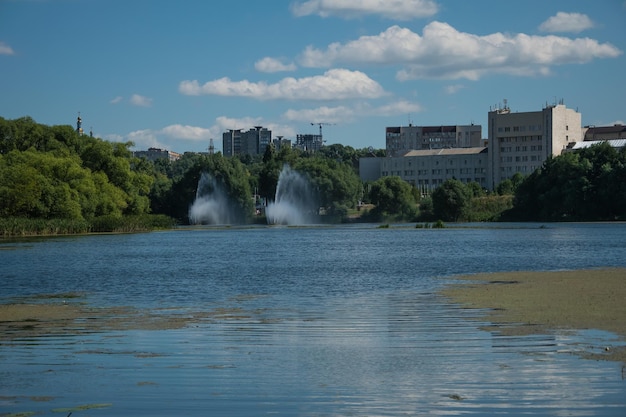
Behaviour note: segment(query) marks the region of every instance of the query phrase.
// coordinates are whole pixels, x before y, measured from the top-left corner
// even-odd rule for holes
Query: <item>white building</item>
[[[133,155],[138,158],[144,158],[151,161],[155,161],[158,159],[166,159],[170,161],[176,161],[182,156],[178,153],[158,148],[150,148],[146,151],[137,151],[133,152]]]
[[[582,138],[582,131],[581,114],[574,110],[568,108],[562,104],[546,106],[542,111],[528,112],[513,112],[506,106],[488,112],[488,170],[487,189],[494,189],[502,181],[511,177],[517,173],[527,176],[541,166],[549,156],[559,156],[572,142],[580,142]]]
[[[483,187],[487,186],[488,155],[486,147],[473,147],[471,148],[452,148],[428,150],[417,150],[411,151],[400,157],[377,158],[380,162],[380,176],[398,176],[420,190],[423,195],[429,194],[448,179],[456,179],[465,183],[476,182]]]

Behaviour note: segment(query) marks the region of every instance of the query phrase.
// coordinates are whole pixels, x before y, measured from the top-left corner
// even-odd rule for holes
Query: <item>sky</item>
[[[134,142],[134,151],[155,147],[181,153],[206,151],[212,139],[216,151],[222,151],[222,133],[230,129],[248,129],[261,125],[294,142],[297,134],[318,134],[321,126],[326,145],[336,143],[357,148],[385,149],[385,127],[417,125],[427,126],[480,124],[487,137],[487,113],[507,101],[511,111],[540,111],[544,106],[561,102],[581,113],[583,125],[603,126],[626,122],[626,0],[527,0],[523,1],[453,0],[0,0],[0,117],[11,119],[28,116],[45,125],[74,125],[80,111],[84,130],[109,141]]]

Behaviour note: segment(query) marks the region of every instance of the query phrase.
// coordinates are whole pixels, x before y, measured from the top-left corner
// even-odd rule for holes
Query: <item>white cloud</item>
[[[396,75],[399,80],[405,80],[421,78],[468,79],[475,80],[489,73],[503,73],[521,76],[548,74],[551,66],[575,63],[585,63],[597,58],[610,58],[619,56],[623,52],[608,43],[601,44],[597,41],[589,38],[570,39],[566,37],[551,36],[532,36],[524,34],[511,35],[499,33],[482,36],[460,32],[448,24],[440,22],[433,22],[425,26],[421,36],[406,28],[393,26],[378,35],[362,37],[344,44],[336,43],[331,44],[324,50],[307,47],[299,59],[300,64],[307,67],[328,67],[336,65],[405,65]]]
[[[208,141],[213,136],[210,129],[200,127],[185,125],[177,124],[173,124],[175,125],[170,125],[162,129],[160,132],[161,133],[175,139],[179,139],[197,141]]]
[[[216,123],[214,127],[219,133],[219,138],[221,141],[222,133],[231,129],[239,129],[246,131],[256,126],[262,126],[267,128],[272,131],[272,137],[281,136],[288,138],[292,138],[296,136],[296,130],[291,126],[279,124],[274,122],[266,121],[259,117],[230,118],[225,116],[216,117]]]
[[[269,57],[265,57],[255,63],[255,69],[258,71],[268,73],[282,72],[289,71],[293,71],[297,69],[296,65],[294,63],[290,63],[286,64],[277,59]]]
[[[352,0],[308,0],[306,1],[292,4],[291,8],[292,12],[296,16],[318,15],[322,17],[336,16],[346,18],[354,18],[366,15],[379,15],[388,18],[400,20],[408,20],[433,16],[438,10],[438,4],[433,0],[362,0],[358,1]]]
[[[137,94],[133,94],[130,99],[131,104],[142,107],[150,107],[152,104],[153,99]]]
[[[398,100],[379,106],[373,106],[368,103],[361,103],[353,107],[342,106],[332,107],[323,106],[312,109],[300,109],[298,110],[290,109],[283,114],[284,118],[290,121],[313,122],[317,120],[323,120],[324,122],[340,124],[352,121],[359,117],[388,116],[403,115],[409,113],[416,113],[422,111],[422,106],[417,103],[404,100]]]
[[[417,113],[422,111],[423,109],[420,104],[404,100],[399,100],[389,104],[374,108],[371,115],[384,116],[389,116],[402,115],[410,113]]]
[[[126,140],[132,141],[135,145],[135,148],[141,150],[145,150],[152,147],[171,150],[163,143],[158,139],[157,134],[153,131],[149,129],[139,130],[131,132],[126,136]]]
[[[445,93],[451,95],[456,93],[466,87],[462,84],[456,84],[452,85],[449,85],[444,88]]]
[[[7,44],[1,41],[0,42],[0,55],[12,55],[14,54],[14,50]]]
[[[345,122],[352,119],[354,116],[354,110],[345,106],[340,106],[334,107],[323,106],[313,109],[301,109],[297,110],[291,109],[287,110],[283,115],[284,118],[290,121],[313,123],[316,121],[321,120],[325,123],[334,123]]]
[[[232,81],[226,77],[200,85],[197,80],[180,82],[179,91],[186,95],[212,95],[246,97],[264,100],[277,99],[294,100],[298,99],[311,100],[334,100],[356,98],[377,98],[386,94],[382,87],[376,82],[360,71],[352,71],[344,69],[332,69],[319,76],[306,77],[297,79],[291,77],[285,78],[274,84],[268,84],[264,82]]]
[[[558,12],[556,15],[551,17],[542,23],[539,28],[541,31],[548,32],[565,32],[578,33],[591,28],[594,26],[593,22],[586,14],[574,13]]]
[[[123,97],[122,96],[118,96],[116,97],[110,101],[110,104],[117,104],[123,101]]]

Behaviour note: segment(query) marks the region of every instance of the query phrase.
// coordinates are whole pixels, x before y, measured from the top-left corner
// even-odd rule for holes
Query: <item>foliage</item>
[[[435,216],[445,221],[458,221],[466,212],[469,206],[472,195],[470,189],[463,183],[455,179],[448,179],[443,184],[433,191],[432,196],[433,208]]]
[[[371,202],[376,206],[371,212],[372,219],[378,221],[385,219],[390,219],[398,221],[404,220],[411,221],[415,219],[417,215],[417,210],[415,197],[411,186],[399,177],[395,176],[388,176],[380,179],[372,183],[369,195]]]
[[[36,218],[38,219],[15,217],[0,217],[0,236],[5,237],[28,236],[38,236],[59,235],[88,233],[91,229],[91,225],[86,220],[68,219],[46,219]]]
[[[496,189],[497,194],[502,195],[514,195],[516,191],[524,180],[524,176],[519,172],[514,174],[512,178],[508,179],[508,178],[499,183]]]
[[[342,220],[347,214],[348,208],[355,208],[361,191],[361,182],[358,176],[354,172],[349,164],[331,159],[318,157],[312,158],[302,158],[296,161],[292,166],[293,169],[307,174],[312,184],[313,189],[317,191],[320,204],[326,211],[327,215],[337,217]]]
[[[617,151],[606,142],[577,152],[569,152],[557,157],[548,158],[541,168],[526,178],[515,193],[514,208],[509,214],[513,220],[559,221],[606,220],[622,220],[626,218],[626,150]]]
[[[134,167],[135,160],[128,149],[133,143],[110,143],[97,138],[79,135],[69,126],[47,126],[35,123],[29,116],[14,120],[0,119],[0,216],[33,218],[89,220],[97,216],[107,215],[142,214],[150,211],[149,193],[154,179],[150,172],[142,172]]]
[[[489,195],[491,196],[476,197],[472,198],[468,207],[464,215],[464,220],[471,222],[484,222],[497,221],[501,220],[502,214],[513,208],[513,195]]]
[[[190,207],[196,197],[196,192],[200,178],[203,172],[211,174],[217,182],[221,183],[227,191],[228,197],[233,203],[233,218],[237,218],[238,222],[245,223],[253,213],[253,206],[252,195],[248,179],[248,172],[238,158],[227,158],[218,153],[213,155],[202,155],[194,159],[194,164],[178,179],[174,181],[171,188],[161,202],[164,213],[183,223],[189,223],[188,212]]]

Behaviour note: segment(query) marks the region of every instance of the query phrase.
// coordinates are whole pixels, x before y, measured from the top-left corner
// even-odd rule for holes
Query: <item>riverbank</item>
[[[132,215],[119,217],[113,216],[101,216],[88,221],[80,219],[48,219],[11,217],[7,218],[0,218],[0,237],[8,238],[13,237],[26,237],[72,235],[95,233],[124,233],[143,232],[161,229],[168,229],[177,225],[174,219],[164,215],[145,214],[143,215]]]
[[[443,289],[442,294],[454,302],[473,309],[482,309],[478,318],[492,322],[484,329],[509,334],[532,334],[559,331],[595,329],[614,333],[626,340],[626,268],[603,269],[548,272],[514,272],[483,274],[459,277],[463,282]],[[595,359],[604,359],[626,362],[626,347],[607,347],[604,355],[589,354],[584,356]]]

